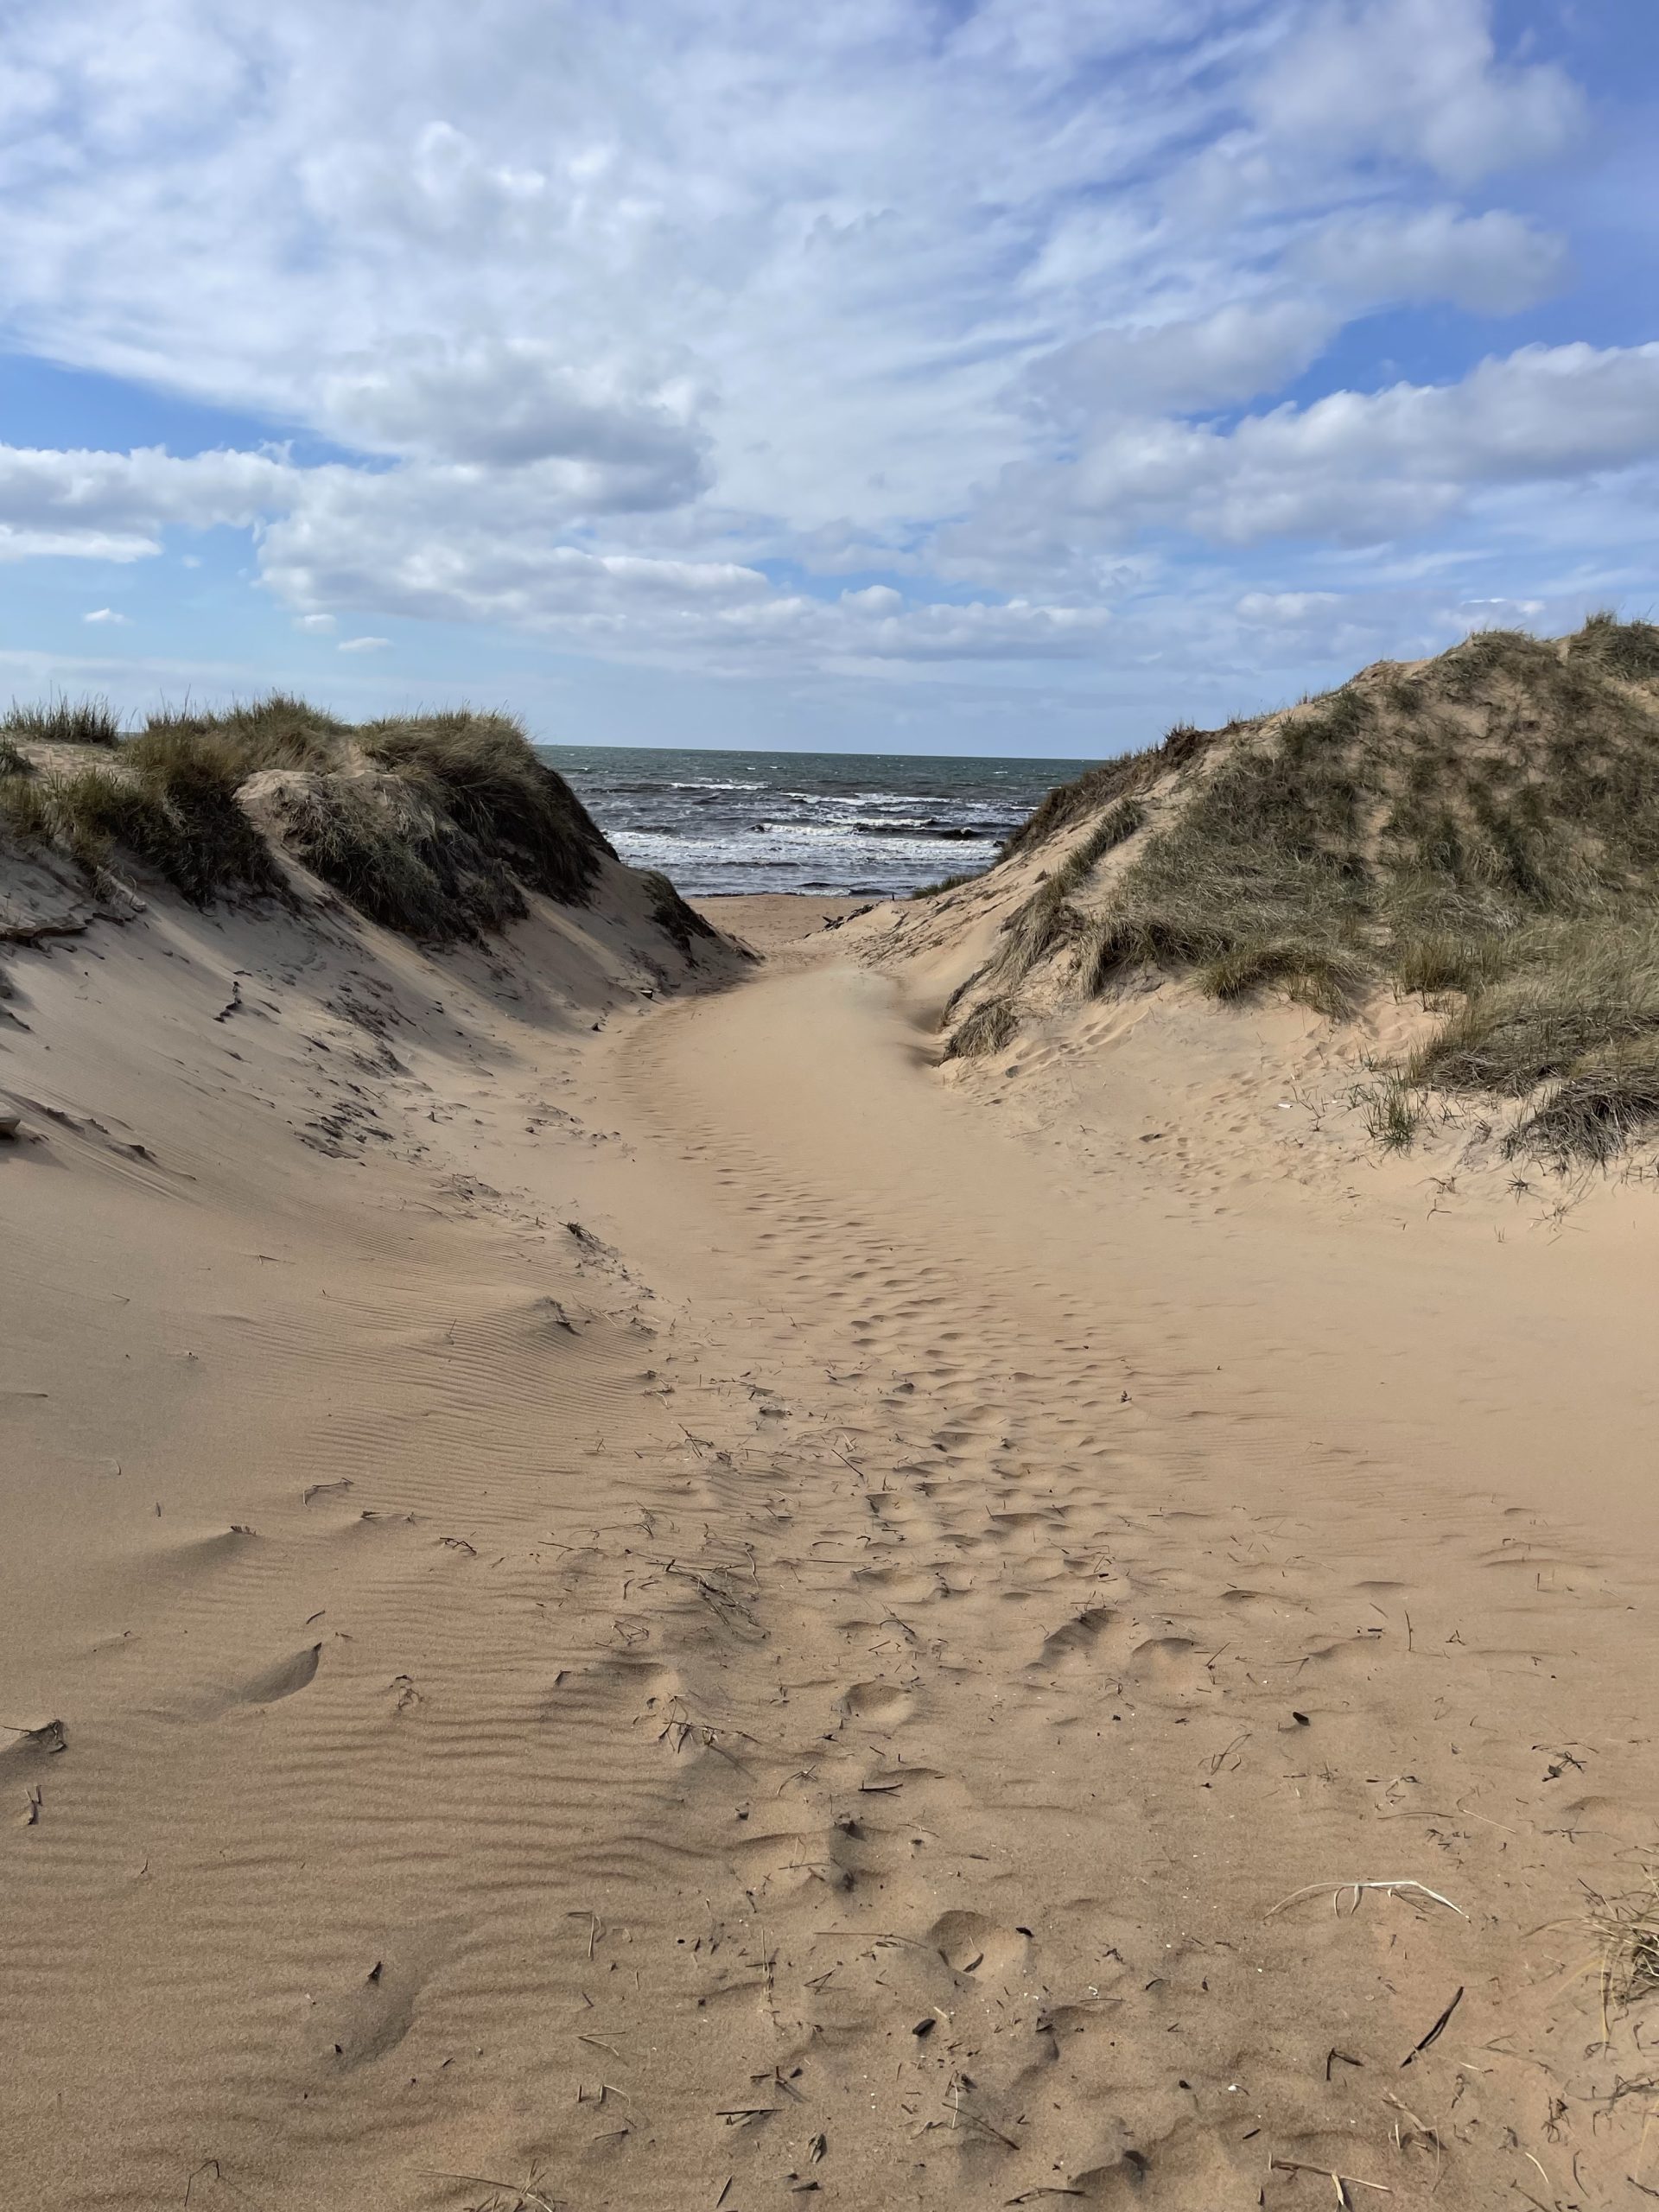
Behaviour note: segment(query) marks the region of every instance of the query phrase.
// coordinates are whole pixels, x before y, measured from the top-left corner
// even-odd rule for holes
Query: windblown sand
[[[308,2207],[321,2212],[1014,2204],[1604,2206],[1659,2192],[1644,1985],[1603,1985],[1592,1899],[1643,1892],[1656,1863],[1656,1191],[1615,1181],[1562,1214],[1547,1191],[1439,1189],[1422,1163],[1381,1163],[1274,1075],[1318,1053],[1311,1018],[1163,1011],[942,1076],[923,984],[890,960],[890,917],[719,916],[776,957],[735,987],[664,1001],[623,947],[523,931],[511,954],[430,962],[378,935],[159,912],[16,958],[0,1019],[3,1278],[0,1594],[0,2195],[27,2212]]]

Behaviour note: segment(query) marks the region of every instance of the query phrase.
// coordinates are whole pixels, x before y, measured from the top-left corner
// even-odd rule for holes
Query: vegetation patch
[[[1051,795],[1007,848],[1017,854],[1089,824],[1067,856],[1011,919],[1006,947],[962,995],[988,990],[992,1033],[1007,1018],[1000,1002],[1056,947],[1074,943],[1083,988],[1100,993],[1139,970],[1181,974],[1224,1002],[1274,991],[1336,1016],[1379,985],[1420,995],[1446,1017],[1381,1103],[1380,1141],[1408,1143],[1424,1090],[1499,1093],[1522,1103],[1510,1146],[1599,1159],[1659,1120],[1651,1103],[1659,1073],[1659,626],[1602,614],[1561,641],[1494,630],[1416,667],[1382,665],[1299,708],[1206,733],[1179,727],[1152,750],[1106,763]],[[1100,858],[1128,836],[1137,841],[1103,896],[1092,880]]]
[[[211,745],[179,747],[164,734],[149,734],[128,742],[108,762],[64,771],[0,768],[0,823],[17,843],[57,852],[79,866],[94,882],[106,878],[122,853],[155,871],[194,905],[205,906],[222,892],[273,890],[279,880],[269,849],[237,802],[239,775],[233,761]]]
[[[1014,1034],[1018,1024],[1015,1008],[1009,997],[1000,995],[984,1000],[954,1031],[948,1042],[944,1057],[947,1059],[986,1057],[1001,1050]]]
[[[16,744],[20,741],[112,747],[121,741],[124,727],[106,698],[89,696],[76,701],[61,697],[41,705],[14,701],[0,721],[0,734]]]
[[[456,711],[420,719],[370,723],[356,734],[366,754],[416,782],[423,779],[451,819],[483,849],[499,855],[527,887],[567,904],[583,904],[604,856],[615,856],[566,783],[537,758],[518,722],[506,716]]]
[[[260,810],[272,820],[285,849],[370,919],[417,939],[443,944],[499,930],[526,912],[523,890],[474,837],[448,817],[418,785],[391,774],[282,772],[260,793]]]
[[[1010,919],[1005,944],[981,976],[972,979],[1008,989],[1017,985],[1058,945],[1084,940],[1087,935],[1086,917],[1071,901],[1074,895],[1088,884],[1104,856],[1133,836],[1145,824],[1146,810],[1139,798],[1128,798],[1115,802]]]
[[[1402,1152],[1409,1150],[1425,1116],[1423,1094],[1414,1090],[1398,1073],[1386,1074],[1379,1084],[1361,1094],[1365,1103],[1367,1128],[1371,1139],[1383,1150]]]
[[[282,880],[255,815],[303,862],[367,917],[410,936],[441,942],[478,937],[524,913],[526,891],[542,892],[569,905],[584,902],[610,848],[562,779],[538,759],[521,728],[507,716],[461,711],[351,726],[285,693],[209,714],[162,712],[127,739],[101,702],[12,709],[0,736],[0,824],[17,843],[58,851],[96,877],[118,868],[123,858],[153,870],[198,906],[230,892],[274,893]],[[66,742],[105,746],[109,760],[68,769],[31,759],[27,747]]]
[[[1479,949],[1480,969],[1469,983],[1466,1001],[1413,1057],[1406,1072],[1412,1081],[1450,1091],[1493,1093],[1527,1103],[1528,1109],[1506,1139],[1506,1150],[1604,1160],[1659,1122],[1659,929],[1645,913],[1617,912],[1603,918],[1541,925]]]
[[[983,871],[971,871],[949,875],[933,883],[918,887],[909,894],[912,900],[922,900],[928,899],[979,879]]]

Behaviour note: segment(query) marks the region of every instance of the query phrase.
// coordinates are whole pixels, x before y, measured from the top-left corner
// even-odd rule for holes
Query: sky
[[[0,696],[104,693],[125,711],[290,688],[349,715],[467,702],[514,710],[543,741],[1094,757],[1325,688],[1370,660],[1431,654],[1480,626],[1566,630],[1595,607],[1659,611],[1659,10],[1651,0],[0,0]]]

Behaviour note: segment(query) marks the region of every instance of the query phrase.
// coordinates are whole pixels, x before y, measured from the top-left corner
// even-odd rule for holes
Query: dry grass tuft
[[[569,905],[584,902],[603,857],[615,855],[563,779],[537,759],[520,724],[505,715],[458,711],[416,719],[370,723],[356,734],[368,756],[412,779],[429,779],[450,817],[484,849],[497,850],[526,886]]]
[[[1589,1924],[1597,1939],[1604,2021],[1614,2007],[1626,2008],[1659,1990],[1659,1878],[1649,1875],[1645,1888],[1612,1900],[1592,1891]]]
[[[1406,1152],[1410,1149],[1425,1116],[1423,1095],[1412,1088],[1397,1072],[1385,1075],[1378,1084],[1361,1094],[1365,1103],[1367,1129],[1373,1141],[1385,1151]]]
[[[985,1000],[957,1026],[949,1039],[944,1057],[947,1059],[986,1057],[997,1052],[1013,1038],[1018,1025],[1016,1013],[1011,1000],[1003,995]]]

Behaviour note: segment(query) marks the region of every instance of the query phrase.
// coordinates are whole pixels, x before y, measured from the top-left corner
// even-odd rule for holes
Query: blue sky
[[[1658,610],[1659,8],[1638,0],[850,0],[816,11],[768,0],[480,0],[463,16],[444,1],[84,0],[74,9],[12,0],[0,46],[0,691],[103,690],[125,709],[294,687],[347,713],[462,700],[512,707],[546,741],[1090,755],[1320,688],[1372,658],[1431,653],[1484,623],[1567,628],[1592,607]]]

